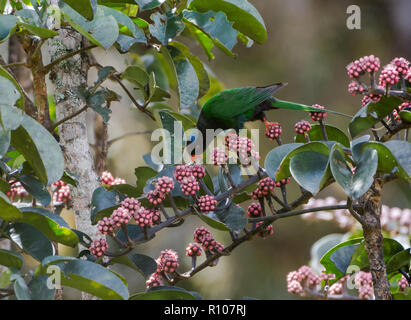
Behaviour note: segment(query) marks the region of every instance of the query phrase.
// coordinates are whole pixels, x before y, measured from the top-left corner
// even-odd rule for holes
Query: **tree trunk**
[[[370,266],[370,271],[372,275],[374,295],[376,300],[392,300],[392,295],[390,289],[390,285],[387,278],[386,267],[384,260],[383,249],[383,236],[381,232],[381,227],[380,220],[382,203],[381,198],[382,187],[377,178],[370,190],[362,197],[361,197],[359,202],[363,210],[362,214],[363,222],[362,224],[365,242],[365,248],[368,254]]]
[[[97,234],[97,228],[91,225],[89,204],[90,204],[93,191],[99,186],[98,177],[94,169],[92,157],[90,153],[89,141],[87,136],[86,113],[82,112],[81,114],[65,122],[59,126],[59,131],[60,143],[62,147],[65,160],[65,167],[67,171],[74,173],[78,175],[78,186],[73,190],[72,205],[76,215],[76,225],[77,229],[87,234],[92,238],[96,238]],[[79,99],[75,90],[77,86],[86,86],[89,66],[87,54],[81,54],[64,61],[57,65],[52,71],[50,78],[55,87],[54,96],[57,120],[61,120],[79,110],[84,106],[84,102]],[[49,41],[49,53],[53,60],[75,50],[79,49],[84,45],[82,36],[69,27],[58,30],[60,35]],[[91,299],[90,295],[83,294],[83,299]]]

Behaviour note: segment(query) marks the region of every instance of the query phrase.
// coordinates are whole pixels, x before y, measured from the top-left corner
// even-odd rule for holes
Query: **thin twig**
[[[146,130],[148,131],[143,131],[133,132],[127,133],[118,137],[112,139],[108,141],[108,145],[109,147],[114,143],[120,140],[131,136],[138,135],[149,134],[153,132],[153,130]]]
[[[88,109],[88,105],[85,105],[85,106],[72,114],[56,122],[52,127],[53,130],[65,122],[77,116]]]
[[[63,61],[72,57],[83,52],[90,50],[97,47],[95,44],[88,46],[72,52],[68,53],[65,55],[53,61],[47,65],[43,67],[42,72],[46,73],[50,72],[52,68]]]

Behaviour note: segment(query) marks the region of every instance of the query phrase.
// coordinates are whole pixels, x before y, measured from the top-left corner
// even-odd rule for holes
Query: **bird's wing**
[[[225,90],[219,93],[207,101],[203,107],[202,112],[211,117],[214,117],[222,119],[228,119],[247,112],[249,111],[270,97],[280,88],[286,84],[281,83],[276,84],[265,87],[247,87]]]

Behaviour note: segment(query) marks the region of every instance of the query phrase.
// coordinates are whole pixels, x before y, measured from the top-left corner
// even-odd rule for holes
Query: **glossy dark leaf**
[[[227,16],[229,21],[234,21],[233,27],[257,42],[261,44],[267,41],[267,31],[263,20],[261,16],[254,6],[245,0],[209,0],[205,1],[199,0],[190,0],[188,7],[197,11],[204,12],[211,10],[224,12]]]
[[[376,103],[369,103],[365,106],[360,109],[351,121],[349,125],[349,130],[352,137],[356,136],[363,131],[370,128],[388,115],[397,107],[401,104],[401,100],[399,98],[391,96],[392,97],[382,97],[380,101]]]
[[[264,165],[268,175],[271,179],[275,180],[277,172],[280,167],[281,163],[283,160],[290,152],[303,145],[304,144],[298,143],[290,143],[292,144],[287,144],[279,146],[273,149],[267,154]]]
[[[31,295],[31,299],[34,300],[54,300],[55,294],[55,289],[49,289],[47,285],[47,282],[49,278],[49,276],[45,275],[40,275],[36,277],[29,283],[29,288]]]
[[[299,153],[292,157],[290,163],[290,171],[292,175],[296,182],[306,190],[310,192],[314,195],[318,193],[324,186],[331,174],[329,167],[329,157],[320,153],[310,151]]]
[[[248,221],[246,217],[245,216],[245,211],[241,207],[237,205],[232,203],[228,208],[229,209],[223,210],[222,211],[216,210],[215,212],[220,221],[224,223],[230,230],[235,231],[241,231],[246,225]]]
[[[2,265],[10,268],[12,267],[17,269],[21,269],[24,263],[24,261],[21,255],[16,252],[8,250],[2,249],[0,249],[0,265]]]
[[[93,20],[94,14],[93,6],[90,0],[84,0],[80,2],[81,1],[75,0],[64,0],[64,2],[84,17],[89,20]]]
[[[396,272],[401,268],[405,267],[406,270],[408,270],[410,265],[411,259],[411,249],[409,248],[396,253],[389,258],[386,264],[387,271],[387,275],[391,273]]]
[[[127,266],[141,273],[144,278],[150,278],[151,274],[155,273],[157,268],[157,264],[155,260],[148,256],[141,254],[129,254],[122,256],[113,258],[111,262],[122,264]]]
[[[325,125],[328,141],[335,141],[340,143],[344,146],[349,148],[350,146],[350,141],[343,131],[335,127],[327,125]],[[311,126],[311,130],[307,133],[310,139],[310,141],[324,141],[324,137],[322,132],[321,125],[316,124]],[[305,137],[301,134],[297,134],[296,139],[295,137],[295,142],[301,143],[305,143],[306,141]]]
[[[409,142],[397,140],[386,141],[385,145],[391,152],[396,159],[397,161],[407,173],[410,178],[411,176],[411,143]]]
[[[13,130],[11,136],[11,143],[24,157],[35,171],[42,183],[48,185],[60,179],[64,171],[64,159],[59,145],[52,135],[40,124],[32,118],[24,114],[23,120],[20,126],[17,130]]]
[[[330,166],[332,174],[336,181],[343,189],[348,196],[354,200],[359,199],[370,188],[374,181],[374,174],[376,173],[378,165],[378,153],[373,149],[368,149],[364,151],[356,166],[354,175],[351,168],[346,161],[344,157],[343,152],[340,146],[335,145],[331,151]]]
[[[130,300],[198,300],[195,296],[186,290],[182,288],[174,286],[161,286],[157,287],[152,287],[146,292],[137,293],[129,297]]]
[[[2,192],[0,192],[0,218],[7,221],[16,221],[20,220],[23,216],[22,212],[17,208],[13,205],[10,202],[6,195]]]
[[[9,38],[10,34],[12,34],[16,28],[17,19],[15,16],[11,15],[1,14],[0,17],[0,43],[4,42],[5,41]]]
[[[21,223],[14,223],[9,225],[6,232],[17,245],[22,249],[30,254],[35,260],[42,261],[46,257],[52,255],[54,251],[53,247],[51,243],[43,233],[39,231],[35,228],[27,224]]]
[[[92,201],[91,219],[92,223],[95,224],[104,217],[111,215],[112,211],[118,208],[120,204],[120,193],[116,190],[106,191],[106,189],[102,186],[94,190],[92,197]]]
[[[19,180],[28,193],[32,195],[37,201],[45,207],[49,205],[51,201],[51,197],[49,192],[37,178],[23,174],[19,176]]]
[[[23,207],[21,210],[23,214],[23,218],[19,221],[30,225],[41,231],[49,240],[53,241],[72,247],[76,246],[79,240],[76,234],[72,231],[67,223],[60,216],[56,214],[41,208],[27,207]]]
[[[184,24],[182,21],[182,16],[174,14],[170,11],[165,15],[158,12],[154,13],[150,16],[151,20],[155,23],[149,25],[149,29],[151,34],[160,41],[164,45],[166,45],[184,30]]]

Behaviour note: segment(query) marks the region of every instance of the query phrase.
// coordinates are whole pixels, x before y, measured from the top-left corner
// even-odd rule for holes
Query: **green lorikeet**
[[[244,127],[245,122],[259,120],[264,121],[267,126],[266,116],[264,112],[269,110],[278,109],[272,106],[276,100],[271,96],[287,83],[277,83],[272,85],[264,87],[251,87],[253,86],[225,90],[217,94],[208,100],[204,105],[199,116],[196,127],[202,135],[200,140],[197,135],[191,136],[188,144],[194,143],[197,150],[201,143],[202,153],[207,147],[214,137],[209,137],[205,134],[207,129],[211,129],[216,130],[220,129],[224,130],[233,129],[237,132]],[[193,156],[196,152],[194,148],[191,153]]]

